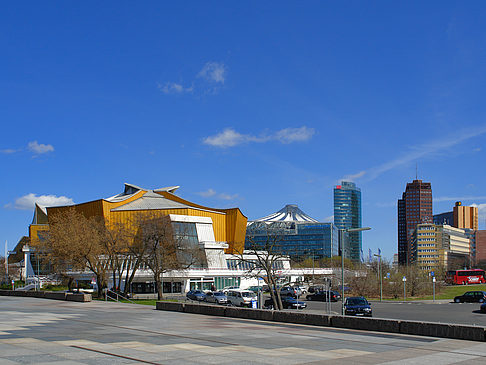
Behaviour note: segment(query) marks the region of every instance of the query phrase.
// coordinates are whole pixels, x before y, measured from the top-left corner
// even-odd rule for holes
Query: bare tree
[[[172,224],[168,216],[160,216],[149,214],[140,217],[139,226],[139,237],[141,241],[143,255],[145,265],[152,271],[157,290],[158,297],[159,301],[163,298],[162,275],[167,272],[175,270],[184,270],[202,261],[201,250],[197,243],[193,246],[184,233],[175,234]]]
[[[93,272],[96,277],[98,285],[98,295],[101,296],[103,287],[106,287],[107,272],[109,268],[109,260],[107,260],[102,242],[103,240],[102,234],[104,223],[96,219],[88,219],[83,215],[77,212],[74,208],[70,208],[49,216],[49,231],[47,239],[39,241],[40,248],[44,252],[56,272],[62,275],[69,271],[84,271],[87,269]]]
[[[273,302],[279,311],[283,309],[280,291],[281,287],[278,284],[278,271],[280,270],[277,263],[282,261],[289,260],[288,256],[281,253],[281,245],[284,238],[283,231],[286,228],[277,223],[268,224],[261,222],[256,222],[247,228],[247,241],[245,244],[246,249],[242,252],[238,252],[234,255],[240,263],[248,263],[250,268],[247,272],[247,276],[259,277],[263,277],[270,290],[270,294]],[[258,233],[258,237],[264,237],[264,239],[255,240],[255,233]]]

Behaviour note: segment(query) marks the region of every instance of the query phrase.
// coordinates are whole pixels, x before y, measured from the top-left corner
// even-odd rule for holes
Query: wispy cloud
[[[289,144],[295,142],[303,142],[309,140],[315,133],[315,129],[304,126],[299,128],[288,128],[280,130],[272,134],[263,133],[259,135],[243,134],[238,132],[231,128],[226,128],[221,132],[213,136],[210,136],[203,139],[203,143],[215,147],[226,148],[248,143],[262,143],[270,141],[277,141],[284,144]]]
[[[478,208],[479,222],[481,227],[481,223],[486,221],[486,203],[482,203],[484,204],[471,204],[471,206],[474,206]],[[484,230],[486,227],[483,227]]]
[[[36,141],[31,141],[33,142],[29,142],[27,148],[32,152],[36,154],[42,154],[55,151],[54,150],[54,148],[52,145],[48,144],[40,144]]]
[[[181,84],[173,82],[167,82],[164,84],[158,84],[158,87],[163,93],[168,94],[176,94],[191,93],[194,91],[194,87],[193,83],[190,87],[185,87]]]
[[[11,149],[2,149],[1,151],[0,149],[0,153],[7,154],[13,154],[20,151],[21,150]]]
[[[197,76],[211,82],[217,83],[224,84],[226,76],[226,67],[224,63],[214,62],[207,62],[200,71]]]
[[[331,216],[324,218],[324,222],[334,222],[334,215],[331,215]]]
[[[197,74],[191,78],[190,86],[184,86],[184,82],[174,82],[170,81],[163,83],[158,83],[156,87],[165,94],[176,94],[180,95],[185,94],[194,94],[199,95],[215,93],[224,85],[227,75],[227,67],[224,63],[211,61],[212,62],[207,62]]]
[[[54,147],[50,144],[45,144],[39,143],[35,140],[28,143],[27,147],[25,148],[14,149],[10,148],[0,150],[0,153],[7,154],[14,154],[20,152],[21,152],[25,149],[31,152],[35,155],[46,154],[44,153],[52,152],[54,151]]]
[[[234,200],[238,198],[238,194],[237,194],[217,193],[216,191],[210,188],[207,190],[202,192],[196,193],[199,195],[206,198],[213,197],[222,200]]]
[[[472,138],[482,135],[486,133],[486,125],[485,125],[474,128],[470,128],[460,131],[455,132],[454,134],[419,145],[413,146],[407,151],[400,156],[396,158],[384,163],[360,172],[359,177],[364,177],[368,180],[374,180],[382,174],[386,172],[410,163],[419,159],[435,155],[442,151],[457,145]]]
[[[32,210],[36,203],[41,206],[45,207],[58,206],[73,205],[74,203],[72,199],[65,196],[47,195],[38,195],[31,193],[16,199],[14,204],[9,203],[4,206],[6,208],[12,208],[20,210]]]
[[[433,198],[433,202],[456,201],[469,201],[486,200],[486,196],[460,196],[450,197],[445,196],[441,197],[435,197]]]

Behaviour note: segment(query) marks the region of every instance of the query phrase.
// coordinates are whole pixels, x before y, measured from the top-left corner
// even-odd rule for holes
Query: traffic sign
[[[405,282],[407,281],[406,277],[404,275],[402,281]]]
[[[435,272],[433,271],[432,270],[430,274],[433,278],[435,276]]]

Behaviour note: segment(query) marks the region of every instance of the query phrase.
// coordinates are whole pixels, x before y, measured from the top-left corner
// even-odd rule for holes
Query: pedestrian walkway
[[[0,302],[0,364],[38,364],[61,365],[88,364],[227,364],[374,364],[414,364],[418,363],[439,364],[482,364],[486,362],[486,343],[340,329],[234,319],[181,313],[158,311],[149,306],[94,301],[89,303],[62,302],[31,298],[1,297]]]

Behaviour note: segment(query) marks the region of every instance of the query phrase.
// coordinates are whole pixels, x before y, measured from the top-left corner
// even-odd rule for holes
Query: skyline
[[[292,203],[320,222],[333,220],[333,188],[343,180],[355,182],[362,192],[362,225],[373,229],[362,234],[363,253],[380,251],[389,261],[397,251],[397,202],[408,183],[417,178],[432,184],[433,214],[451,211],[456,200],[479,208],[479,229],[486,229],[485,143],[486,139],[486,108],[481,97],[486,91],[486,50],[484,46],[486,5],[472,1],[465,6],[447,1],[439,8],[432,3],[391,4],[385,1],[372,4],[323,4],[311,1],[303,7],[290,2],[234,4],[161,4],[154,2],[138,5],[110,2],[93,8],[94,4],[34,3],[6,4],[0,18],[0,43],[5,55],[0,61],[0,118],[4,129],[0,137],[1,197],[0,203],[1,237],[11,250],[22,236],[27,234],[36,198],[45,204],[73,204],[109,197],[120,192],[125,182],[149,189],[180,184],[177,194],[192,201],[217,208],[239,207],[249,220],[262,218]]]

